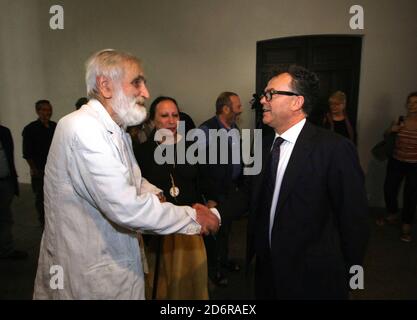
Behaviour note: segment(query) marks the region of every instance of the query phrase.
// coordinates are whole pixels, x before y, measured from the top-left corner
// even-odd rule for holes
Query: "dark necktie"
[[[276,178],[278,166],[280,155],[280,145],[285,141],[282,137],[277,137],[274,142],[271,152],[270,156],[269,169],[268,176],[266,177],[269,190],[271,194],[271,201],[273,200],[272,199],[275,187]]]
[[[261,207],[259,219],[257,222],[258,226],[258,236],[255,245],[257,249],[258,254],[263,254],[269,250],[269,233],[270,217],[270,213],[275,186],[278,164],[280,156],[280,146],[285,140],[279,136],[275,140],[267,161],[264,176],[262,192],[262,196]]]

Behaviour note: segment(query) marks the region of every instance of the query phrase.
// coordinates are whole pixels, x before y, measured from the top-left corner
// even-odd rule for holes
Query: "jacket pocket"
[[[142,299],[139,288],[143,287],[143,278],[140,274],[135,261],[131,260],[123,260],[119,261],[104,262],[91,266],[84,275],[84,286],[86,290],[82,295],[84,299]]]

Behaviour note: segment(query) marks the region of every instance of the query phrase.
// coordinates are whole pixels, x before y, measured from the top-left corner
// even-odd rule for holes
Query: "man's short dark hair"
[[[216,115],[218,115],[222,113],[223,106],[227,105],[230,109],[232,106],[232,102],[230,98],[232,96],[239,96],[235,93],[226,91],[227,92],[222,92],[218,97],[216,101]]]
[[[292,77],[291,86],[293,91],[304,97],[303,111],[306,115],[310,114],[318,99],[320,90],[319,78],[315,73],[301,66],[297,65],[291,65],[285,70],[281,70],[276,72],[275,76],[284,73],[288,73]]]
[[[75,104],[76,110],[80,109],[82,106],[88,103],[89,99],[85,97],[82,97],[78,99]]]
[[[50,106],[51,106],[50,101],[48,100],[42,99],[44,100],[40,100],[35,103],[35,107],[36,111],[39,111],[42,106],[42,105],[46,104]]]
[[[411,92],[407,97],[407,103],[408,103],[411,97],[417,97],[417,91],[413,91],[415,92]]]

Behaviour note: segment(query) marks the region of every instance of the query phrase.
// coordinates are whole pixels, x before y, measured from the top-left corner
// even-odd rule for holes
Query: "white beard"
[[[117,119],[117,123],[125,129],[129,126],[133,126],[138,125],[146,119],[147,113],[145,106],[144,107],[145,99],[142,97],[138,97],[138,98],[126,96],[121,88],[116,91],[115,95],[112,99],[112,110],[116,113]]]

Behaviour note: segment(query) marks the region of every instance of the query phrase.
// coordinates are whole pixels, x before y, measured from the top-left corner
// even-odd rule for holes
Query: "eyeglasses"
[[[260,98],[261,100],[264,96],[267,102],[268,100],[268,102],[272,100],[273,95],[277,94],[281,95],[292,96],[299,96],[301,95],[293,92],[287,91],[279,91],[271,89],[272,90],[265,91],[262,95],[261,93]]]

